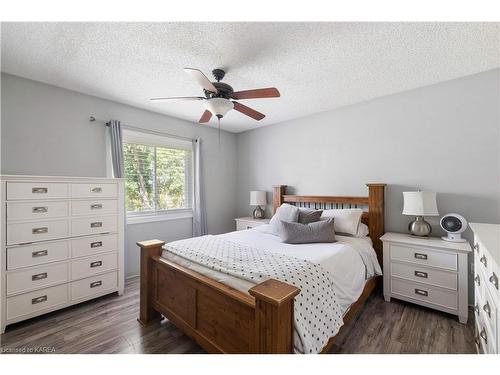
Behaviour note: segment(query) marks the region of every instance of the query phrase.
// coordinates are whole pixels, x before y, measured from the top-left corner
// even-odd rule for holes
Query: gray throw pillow
[[[294,223],[282,221],[280,221],[280,230],[279,230],[281,241],[290,244],[313,243],[328,243],[335,242],[334,219],[332,218],[327,220],[323,220],[307,224]]]
[[[310,223],[319,221],[323,212],[323,210],[313,210],[309,209],[299,208],[298,222],[302,224],[308,224]]]
[[[280,237],[280,229],[281,231],[280,221],[291,222],[297,222],[299,213],[299,208],[295,206],[285,203],[278,208],[273,216],[270,221],[270,232],[275,235]]]

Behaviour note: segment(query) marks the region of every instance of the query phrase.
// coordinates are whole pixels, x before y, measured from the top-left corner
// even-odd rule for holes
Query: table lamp
[[[254,209],[253,214],[253,218],[256,219],[263,219],[264,217],[264,211],[260,206],[264,206],[267,204],[266,193],[265,191],[251,191],[250,194],[250,205],[253,206],[258,206]]]
[[[403,192],[404,202],[403,215],[408,215],[415,216],[415,218],[409,225],[409,230],[411,234],[415,236],[426,237],[431,233],[432,229],[430,224],[424,220],[424,216],[438,216],[439,214],[437,209],[436,194],[437,193],[431,192],[416,191],[418,192]]]

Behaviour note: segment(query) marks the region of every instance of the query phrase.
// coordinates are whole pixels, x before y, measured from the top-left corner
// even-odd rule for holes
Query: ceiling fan
[[[199,69],[189,68],[184,68],[184,71],[194,78],[203,89],[205,96],[181,97],[152,98],[151,101],[157,102],[181,100],[202,100],[206,109],[200,118],[199,123],[205,123],[209,121],[212,116],[216,116],[219,120],[224,116],[233,108],[237,111],[258,121],[263,119],[265,115],[249,107],[242,104],[235,100],[281,97],[279,91],[275,87],[240,91],[234,91],[232,87],[226,83],[220,82],[225,77],[225,71],[221,69],[214,69],[212,73],[216,81],[212,83]]]

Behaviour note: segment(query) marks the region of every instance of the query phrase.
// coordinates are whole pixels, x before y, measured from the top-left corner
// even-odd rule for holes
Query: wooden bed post
[[[270,279],[253,287],[248,291],[250,295],[255,296],[255,335],[256,349],[257,353],[276,354],[293,353],[294,298],[300,291],[300,289],[292,285],[274,279]]]
[[[141,324],[145,325],[153,321],[161,318],[161,314],[153,309],[154,277],[155,275],[152,258],[154,256],[160,256],[162,251],[162,247],[165,243],[164,241],[156,240],[150,240],[146,241],[136,242],[140,249],[140,314],[138,320]]]
[[[283,195],[285,195],[285,193],[287,185],[274,185],[273,188],[273,214],[276,212],[277,208],[281,206],[282,203],[283,205]]]
[[[376,251],[379,263],[382,264],[382,242],[380,238],[384,233],[384,198],[385,184],[377,183],[367,184],[369,191],[368,203],[369,209],[369,234],[373,242],[373,246]]]

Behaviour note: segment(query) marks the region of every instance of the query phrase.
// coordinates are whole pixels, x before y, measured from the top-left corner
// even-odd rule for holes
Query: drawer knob
[[[414,253],[414,257],[417,259],[423,260],[427,260],[428,257],[427,254],[418,253]]]
[[[32,213],[47,213],[48,211],[48,207],[33,207],[32,209]]]
[[[487,334],[485,328],[486,327],[483,327],[480,333],[481,338],[485,341],[486,345],[487,343]]]
[[[100,187],[94,187],[90,189],[90,192],[93,193],[100,193],[102,192],[102,188]]]
[[[102,209],[102,204],[91,204],[90,206],[91,210],[98,209]]]
[[[478,335],[476,335],[474,339],[476,345],[480,348],[481,348],[480,336]]]
[[[479,287],[481,283],[480,284],[480,279],[479,275],[476,275],[474,279],[474,280],[478,285]]]
[[[97,281],[90,283],[90,288],[93,288],[98,287],[102,285],[102,281],[98,280],[100,281]]]
[[[32,188],[32,193],[37,194],[44,194],[48,193],[48,188],[44,187],[36,187]]]
[[[415,289],[415,294],[423,296],[428,296],[428,291],[416,288]]]
[[[487,267],[487,259],[484,255],[480,258],[480,262],[486,267]]]
[[[497,290],[499,289],[499,284],[497,275],[493,272],[489,279],[490,282],[494,285]]]
[[[478,314],[479,314],[479,310],[480,312],[479,307],[477,303],[474,307],[474,311]]]
[[[428,278],[428,273],[420,271],[414,271],[414,275],[417,277],[424,278]]]
[[[96,262],[91,262],[90,265],[91,268],[99,267],[102,266],[102,261],[94,261]]]
[[[45,279],[48,277],[47,273],[45,272],[46,273],[41,273],[33,275],[32,276],[32,281],[35,281]]]
[[[32,258],[40,257],[45,256],[49,255],[48,254],[48,250],[39,250],[41,251],[36,251],[32,252]]]
[[[33,228],[32,230],[32,234],[41,234],[48,233],[48,227],[41,227],[39,228]]]
[[[491,318],[491,310],[488,300],[484,306],[483,305],[483,310],[487,313],[489,318]]]
[[[47,295],[45,295],[43,296],[37,297],[32,299],[31,302],[32,304],[36,304],[41,303],[47,301]]]
[[[474,250],[478,253],[479,253],[479,247],[478,243],[475,243],[473,246]]]
[[[101,222],[92,222],[91,224],[90,222],[90,227],[93,228],[98,228],[102,227],[103,223]]]
[[[92,248],[102,247],[102,241],[98,241],[96,242],[92,242],[90,245],[91,249]]]

